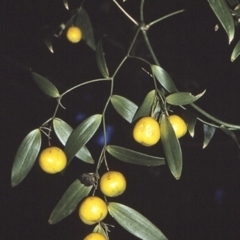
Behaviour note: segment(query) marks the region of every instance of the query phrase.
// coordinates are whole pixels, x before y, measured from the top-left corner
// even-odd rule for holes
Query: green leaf
[[[91,116],[83,121],[75,130],[73,130],[68,139],[66,143],[65,150],[66,155],[68,160],[68,165],[70,162],[76,154],[91,138],[94,134],[98,128],[100,124],[102,119],[102,115],[101,114],[97,114]]]
[[[152,223],[144,216],[135,210],[125,205],[118,203],[114,202],[110,202],[108,205],[108,209],[111,216],[126,230],[135,236],[141,239],[146,240],[167,240],[167,239],[161,231]]]
[[[168,165],[170,170],[173,175],[177,180],[180,179],[182,171],[182,153],[179,141],[176,137],[176,136],[171,124],[165,114],[164,116],[163,114],[160,126],[161,128],[161,139],[164,151]]]
[[[68,10],[69,10],[68,0],[63,0],[64,7]]]
[[[134,116],[138,108],[136,104],[124,97],[117,95],[113,95],[111,98],[111,102],[116,111],[126,120],[130,123],[131,123]]]
[[[97,45],[96,54],[97,64],[100,71],[103,76],[103,77],[108,78],[109,78],[109,74],[105,58],[102,46],[102,39],[100,39]]]
[[[229,41],[229,45],[230,44],[234,37],[235,31],[235,29],[233,17],[231,14],[231,12],[225,0],[208,0],[210,6],[219,20],[221,24],[225,30],[228,36]]]
[[[232,62],[235,61],[238,56],[239,56],[240,52],[240,41],[238,41],[238,42],[234,48],[234,49],[231,56],[231,60]]]
[[[101,223],[98,223],[93,230],[93,232],[101,234],[106,238],[106,240],[110,239],[109,238],[107,233],[102,226]]]
[[[156,97],[156,90],[153,90],[149,92],[144,99],[143,103],[141,105],[137,110],[135,115],[134,116],[133,121],[142,117],[148,116],[152,115],[150,114],[151,112],[152,106]]]
[[[195,133],[195,127],[197,120],[197,113],[194,111],[192,111],[187,109],[182,113],[184,121],[187,123],[187,127],[190,135],[192,137],[194,137]]]
[[[53,210],[50,216],[49,221],[50,224],[54,224],[60,221],[71,214],[74,211],[81,200],[88,195],[91,190],[92,186],[88,186],[88,187],[85,186],[77,179],[70,185],[63,195],[58,203]]]
[[[13,187],[17,185],[25,178],[32,168],[35,162],[41,147],[41,133],[39,129],[36,129],[32,131],[23,139],[17,151],[14,161],[12,169],[11,178],[11,184]]]
[[[240,150],[240,145],[238,139],[234,133],[230,130],[224,126],[220,126],[220,129],[227,134],[234,140]]]
[[[201,97],[202,97],[205,92],[204,90],[203,92],[195,96],[188,92],[179,92],[171,94],[170,95],[166,97],[166,102],[169,104],[177,106],[184,105],[186,105],[194,102],[200,98]]]
[[[47,95],[51,97],[56,98],[60,96],[58,89],[47,79],[40,75],[34,72],[32,72],[32,76],[34,80],[40,89]]]
[[[165,164],[164,158],[147,155],[142,153],[138,152],[125,148],[118,146],[112,145],[108,145],[106,148],[106,149],[108,153],[116,158],[121,161],[133,164],[148,166],[157,166]]]
[[[214,135],[215,134],[216,128],[212,126],[206,125],[208,124],[203,124],[204,137],[203,148],[206,148]]]
[[[156,75],[156,77],[159,82],[169,93],[178,92],[178,91],[172,79],[168,73],[162,68],[159,66],[155,65],[151,65],[152,72],[155,77]]]
[[[66,142],[73,130],[70,125],[69,125],[61,119],[57,118],[54,118],[53,123],[53,127],[56,134],[58,138],[65,147]],[[75,157],[76,157],[82,160],[87,163],[94,164],[94,162],[93,158],[91,154],[86,146],[84,146],[76,153]]]
[[[83,39],[87,44],[87,45],[95,51],[96,49],[96,45],[95,41],[92,27],[90,19],[86,11],[81,6],[77,11],[75,16],[74,19],[74,25],[80,28],[82,32]]]

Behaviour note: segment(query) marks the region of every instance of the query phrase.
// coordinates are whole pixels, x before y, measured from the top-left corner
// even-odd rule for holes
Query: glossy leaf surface
[[[66,144],[68,138],[72,132],[73,130],[71,126],[61,119],[57,118],[56,117],[53,121],[53,127],[56,134],[58,138],[65,147],[65,143]],[[93,158],[91,154],[86,146],[84,146],[76,153],[75,157],[76,157],[82,160],[87,163],[93,164],[94,162]]]
[[[108,78],[109,78],[109,73],[106,62],[102,46],[102,39],[100,39],[97,45],[96,54],[97,64],[100,71],[103,76],[103,77]]]
[[[36,73],[32,72],[32,76],[34,80],[40,89],[47,95],[51,97],[56,98],[60,96],[58,89],[47,79],[40,75]]]
[[[181,176],[182,170],[182,153],[179,141],[176,137],[176,136],[171,124],[166,116],[167,115],[163,115],[160,126],[161,126],[161,139],[167,163],[171,172],[176,179],[178,180]]]
[[[118,203],[114,202],[110,202],[108,206],[108,209],[111,216],[126,230],[135,236],[141,239],[146,240],[167,240],[167,239],[161,231],[152,223],[144,216],[135,210],[125,205]]]
[[[200,98],[201,97],[202,97],[205,92],[205,91],[195,96],[190,93],[186,92],[180,92],[174,93],[166,97],[166,102],[172,105],[180,106],[181,105],[186,105],[194,102]]]
[[[206,148],[214,135],[215,134],[216,128],[212,126],[206,125],[208,124],[203,124],[204,137],[203,148]]]
[[[68,160],[68,165],[70,162],[77,153],[91,138],[94,134],[98,128],[100,124],[102,119],[102,115],[101,114],[97,114],[91,116],[83,121],[77,128],[73,130],[68,139],[66,143],[65,150],[66,155]]]
[[[50,224],[54,224],[60,221],[71,214],[74,211],[81,200],[88,195],[91,190],[92,186],[88,186],[88,187],[85,186],[77,179],[70,185],[63,195],[58,203],[53,210],[50,216],[49,221]]]
[[[134,116],[138,108],[136,104],[124,97],[117,95],[113,95],[111,98],[111,102],[116,111],[126,120],[130,123],[131,123]]]
[[[151,66],[152,72],[156,77],[159,82],[169,93],[178,92],[178,91],[172,79],[168,73],[162,68],[161,67],[156,65],[153,65]]]
[[[133,164],[148,166],[157,166],[165,164],[165,162],[164,158],[152,156],[138,152],[125,148],[118,146],[112,145],[108,145],[106,149],[108,153],[116,158],[121,161]]]
[[[197,120],[197,113],[194,111],[188,110],[188,109],[184,111],[182,112],[184,113],[182,113],[184,121],[187,123],[187,127],[190,135],[192,137],[194,137],[195,133],[195,127]]]
[[[225,0],[208,0],[209,3],[212,9],[219,20],[221,24],[225,30],[228,36],[229,42],[230,44],[232,40],[233,40],[235,32],[235,30],[234,21],[229,8]]]
[[[25,178],[32,168],[35,162],[41,147],[41,133],[39,129],[34,129],[36,130],[31,131],[23,140],[20,145],[15,156],[15,157],[12,169],[11,178],[11,182],[12,186],[16,186],[17,185]]]
[[[152,115],[149,113],[151,113],[152,105],[153,105],[156,94],[156,92],[157,91],[153,90],[149,92],[144,99],[143,103],[141,105],[137,110],[135,115],[133,119],[133,121],[142,117],[148,116]]]
[[[232,62],[235,61],[238,56],[239,56],[240,52],[240,41],[238,41],[238,42],[234,48],[234,49],[231,56],[231,60]]]

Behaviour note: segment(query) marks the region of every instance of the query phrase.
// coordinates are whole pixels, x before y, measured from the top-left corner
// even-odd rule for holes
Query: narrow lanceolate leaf
[[[116,158],[121,161],[133,164],[148,166],[157,166],[165,164],[165,162],[164,158],[147,155],[142,153],[138,152],[125,148],[118,146],[112,145],[108,145],[106,149],[108,153]]]
[[[65,122],[61,119],[57,118],[54,118],[53,123],[53,127],[56,134],[58,138],[65,147],[66,142],[73,130],[72,127]],[[76,153],[75,157],[76,157],[82,160],[87,163],[93,164],[94,162],[93,158],[91,154],[86,146],[84,146]]]
[[[93,32],[92,25],[90,19],[86,10],[81,7],[77,10],[74,20],[74,25],[80,28],[82,32],[83,39],[87,44],[90,47],[94,50],[96,50],[96,45]]]
[[[113,95],[111,98],[111,102],[116,111],[126,120],[130,123],[131,123],[134,116],[137,110],[138,106],[134,103],[126,98],[118,95]]]
[[[191,137],[194,137],[195,133],[195,127],[197,120],[197,113],[194,111],[192,111],[187,109],[182,113],[184,121],[188,124],[187,125],[188,131]]]
[[[145,240],[167,240],[167,239],[163,233],[152,223],[144,216],[135,210],[125,205],[118,203],[114,202],[110,202],[108,205],[108,209],[111,216],[126,230],[132,234],[140,239]]]
[[[234,48],[234,49],[231,56],[231,60],[232,62],[235,61],[238,56],[239,56],[240,52],[240,41],[238,41],[238,42]]]
[[[100,39],[97,45],[96,54],[97,64],[100,71],[103,76],[103,77],[108,78],[109,78],[109,74],[105,58],[102,46],[102,39]]]
[[[206,125],[208,124],[203,124],[204,137],[203,148],[206,148],[210,142],[212,138],[213,137],[216,130],[216,128],[212,126]]]
[[[50,224],[54,224],[60,221],[71,214],[74,211],[81,200],[88,195],[91,190],[92,186],[87,186],[89,187],[84,186],[78,179],[71,184],[63,195],[58,203],[53,210],[50,216],[49,221]]]
[[[225,0],[208,0],[209,3],[212,9],[219,20],[221,24],[225,30],[228,36],[229,41],[229,45],[230,44],[234,37],[235,31],[235,29],[233,17],[231,14],[231,12]]]
[[[152,65],[151,67],[153,75],[156,77],[159,82],[169,93],[178,92],[178,91],[172,79],[168,73],[162,68],[161,67],[156,65]]]
[[[35,162],[41,147],[41,133],[39,129],[36,129],[32,131],[23,139],[17,151],[14,161],[12,169],[11,178],[11,182],[12,186],[16,186],[17,185],[25,178],[32,168]]]
[[[182,169],[182,153],[179,141],[177,139],[171,124],[166,116],[167,115],[163,115],[161,122],[161,139],[167,163],[171,172],[173,175],[177,180],[181,177]]]
[[[32,72],[32,76],[34,80],[40,89],[47,95],[51,97],[56,98],[60,96],[58,89],[47,79],[40,75],[34,72]]]
[[[101,114],[97,114],[91,116],[83,121],[77,128],[73,130],[68,139],[66,143],[65,150],[66,155],[68,160],[68,165],[70,162],[77,153],[91,138],[94,134],[98,128],[100,124],[102,119],[102,115]]]
[[[153,90],[149,92],[144,99],[143,103],[141,105],[137,110],[135,115],[133,119],[133,121],[142,117],[149,116],[151,115],[152,106],[154,102],[156,95],[156,90]]]
[[[63,0],[64,7],[68,10],[69,10],[68,0]]]
[[[186,105],[194,102],[204,95],[204,94],[206,90],[201,93],[195,96],[188,92],[179,92],[171,94],[170,95],[166,97],[166,102],[172,105],[178,106],[182,105]]]
[[[221,126],[220,129],[227,134],[234,140],[240,150],[240,145],[238,139],[234,133],[230,130],[224,126]]]

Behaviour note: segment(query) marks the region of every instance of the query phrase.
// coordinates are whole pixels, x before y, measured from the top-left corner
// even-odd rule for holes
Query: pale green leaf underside
[[[109,73],[106,62],[102,46],[102,39],[100,39],[97,45],[96,54],[97,64],[100,71],[103,76],[103,77],[108,78],[109,78]]]
[[[208,0],[209,3],[212,9],[219,20],[221,24],[225,30],[228,36],[229,42],[230,43],[231,43],[234,37],[235,31],[234,21],[229,8],[225,0]]]
[[[182,153],[179,141],[176,137],[176,136],[171,124],[166,116],[167,115],[163,115],[161,122],[161,140],[166,158],[167,163],[171,172],[173,175],[177,180],[181,177],[182,169]]]
[[[131,123],[136,112],[138,107],[137,106],[137,105],[128,99],[124,97],[117,95],[113,95],[111,98],[111,102],[116,111],[127,121],[130,123]]]
[[[34,80],[40,89],[47,95],[51,97],[56,98],[60,96],[58,89],[47,79],[40,75],[34,72],[32,72],[32,76]]]
[[[15,158],[13,164],[11,176],[11,182],[12,186],[16,186],[17,185],[25,178],[32,168],[35,162],[41,147],[41,133],[39,129],[34,129],[36,130],[31,131],[23,140],[20,145],[15,156]]]
[[[234,48],[234,49],[231,56],[231,60],[232,62],[235,61],[238,56],[239,56],[240,52],[240,41],[238,41],[238,42]]]
[[[88,195],[91,190],[92,186],[85,186],[77,179],[70,185],[61,198],[58,203],[53,210],[49,219],[49,224],[54,224],[60,221],[71,214],[76,208],[78,204],[82,199]]]
[[[227,134],[234,140],[240,150],[240,146],[237,136],[234,134],[236,133],[234,133],[230,130],[224,126],[220,126],[220,129]]]
[[[208,124],[203,124],[204,138],[203,144],[203,148],[206,148],[210,142],[212,138],[213,137],[216,130],[216,128],[212,126],[206,125]]]
[[[167,240],[167,239],[161,231],[152,223],[144,216],[135,210],[125,205],[118,203],[114,202],[110,202],[108,206],[108,209],[111,216],[126,230],[135,236],[143,240]]]
[[[138,152],[125,148],[118,146],[112,145],[108,145],[106,148],[107,152],[114,157],[121,161],[133,164],[148,166],[157,166],[165,164],[165,162],[164,158],[152,156]]]
[[[54,118],[53,123],[53,127],[56,134],[58,138],[65,147],[65,143],[66,144],[68,138],[72,132],[73,130],[71,126],[61,119],[57,118]],[[86,146],[84,146],[76,153],[75,157],[76,157],[87,163],[93,164],[94,162],[93,158],[91,154]]]

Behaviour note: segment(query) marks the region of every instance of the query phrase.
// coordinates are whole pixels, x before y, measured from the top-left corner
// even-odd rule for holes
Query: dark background
[[[57,225],[48,225],[48,219],[52,210],[68,186],[84,172],[92,172],[95,168],[75,159],[69,167],[64,176],[44,174],[36,163],[26,178],[19,186],[12,188],[10,182],[12,165],[17,148],[28,132],[38,127],[47,119],[52,116],[56,103],[41,92],[30,77],[30,69],[46,77],[54,83],[61,92],[81,82],[100,77],[95,60],[95,53],[83,41],[75,45],[68,42],[63,35],[60,39],[54,38],[53,42],[55,53],[51,53],[42,41],[43,35],[50,29],[56,29],[63,22],[70,18],[70,12],[65,9],[61,1],[39,1],[35,0],[9,1],[3,0],[0,4],[0,47],[1,131],[0,184],[0,240],[31,239],[49,239],[74,240],[81,239],[91,231],[94,227],[81,224],[76,211]],[[240,239],[239,223],[240,219],[239,150],[233,140],[218,130],[207,149],[202,149],[203,136],[201,123],[197,123],[195,139],[188,136],[181,139],[184,161],[183,173],[180,181],[174,180],[166,166],[153,168],[129,165],[108,157],[110,169],[122,171],[128,180],[128,187],[125,194],[113,200],[129,206],[139,211],[157,225],[170,240],[178,239],[214,239]],[[240,86],[239,75],[239,58],[232,64],[230,60],[231,52],[238,39],[238,32],[234,43],[229,46],[226,34],[222,28],[215,32],[214,27],[218,22],[206,1],[191,1],[185,0],[163,1],[152,0],[145,3],[145,21],[149,22],[176,10],[186,9],[185,12],[152,26],[149,31],[151,42],[161,65],[172,77],[180,89],[197,94],[207,89],[205,96],[198,101],[198,105],[217,117],[228,122],[239,123]],[[135,31],[135,27],[110,0],[92,1],[85,2],[84,7],[90,16],[96,41],[106,34],[103,45],[110,73],[112,73],[125,55]],[[101,83],[84,87],[65,96],[62,102],[66,110],[61,109],[57,116],[68,122],[72,127],[76,127],[82,119],[92,114],[101,112],[109,93],[109,83]],[[153,88],[152,83],[141,67],[148,68],[140,61],[128,60],[117,76],[115,94],[123,95],[139,105],[147,92]],[[158,156],[164,155],[157,145],[149,149],[135,143],[132,138],[132,125],[128,124],[110,107],[107,116],[111,144],[116,144]],[[112,218],[108,217],[105,221],[116,226],[111,229],[110,238],[118,240],[135,238],[120,227]],[[133,54],[152,62],[142,38],[136,42]],[[139,0],[128,0],[123,6],[135,19],[139,20]],[[99,143],[100,131],[88,145],[95,160],[97,161],[100,149]],[[71,9],[79,6],[79,1],[69,1]],[[47,140],[43,137],[43,146],[47,146]],[[53,143],[60,146],[58,140],[52,139]]]

